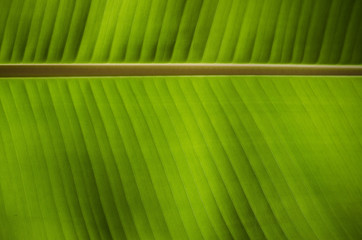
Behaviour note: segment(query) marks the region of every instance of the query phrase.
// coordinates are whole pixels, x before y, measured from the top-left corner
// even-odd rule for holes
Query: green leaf
[[[357,0],[185,0],[21,0],[1,0],[0,5],[1,12],[0,23],[0,63],[111,63],[164,62],[191,63],[205,62],[240,63],[283,63],[326,64],[362,64],[362,16],[362,1]]]
[[[200,77],[41,78],[2,78],[0,82],[0,233],[1,239],[184,239],[362,239],[362,217],[362,147],[362,81],[361,77]]]

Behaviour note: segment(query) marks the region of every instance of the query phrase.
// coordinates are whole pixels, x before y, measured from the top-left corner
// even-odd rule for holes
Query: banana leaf
[[[9,78],[0,79],[0,239],[219,239],[361,239],[362,235],[362,77],[320,77],[264,76],[204,77],[193,77]]]
[[[356,0],[144,0],[0,0],[0,63],[112,63],[163,62],[192,63],[200,62],[247,63],[358,64],[362,64],[362,0]]]
[[[362,76],[230,76],[54,77],[0,78],[0,240],[85,239],[242,239],[361,240],[362,233]],[[0,0],[0,63],[260,63],[362,65],[362,0],[71,0]]]

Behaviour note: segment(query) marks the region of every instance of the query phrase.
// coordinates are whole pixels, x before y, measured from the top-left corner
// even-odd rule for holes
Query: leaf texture
[[[153,62],[158,63],[171,62],[184,63],[213,62],[228,63],[251,63],[362,64],[362,0],[176,0],[19,0],[0,0],[0,63],[121,63]]]
[[[212,239],[362,239],[362,227],[362,162],[362,77],[160,77],[76,78],[0,79],[0,239]]]

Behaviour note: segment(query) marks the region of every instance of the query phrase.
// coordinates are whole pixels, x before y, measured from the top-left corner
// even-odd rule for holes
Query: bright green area
[[[64,63],[147,62],[166,62],[189,63],[205,62],[240,63],[275,63],[362,64],[362,0],[76,0],[0,0],[0,63]]]
[[[82,239],[290,239],[321,240],[362,239],[362,77],[248,77],[184,77],[5,79],[0,79],[0,240]]]

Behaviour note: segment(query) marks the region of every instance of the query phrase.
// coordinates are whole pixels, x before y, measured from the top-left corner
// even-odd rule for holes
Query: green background
[[[60,63],[85,63],[124,62],[128,63],[143,62],[176,62],[271,63],[362,64],[362,0],[76,0],[0,0],[0,63]]]
[[[0,79],[0,239],[246,239],[362,239],[362,161],[362,81],[361,77],[226,77],[157,77]]]
[[[207,76],[191,77],[22,78],[0,78],[0,240],[80,239],[167,239],[219,239],[362,240],[362,77],[264,76]],[[0,63],[261,63],[362,65],[362,0],[0,0]]]

